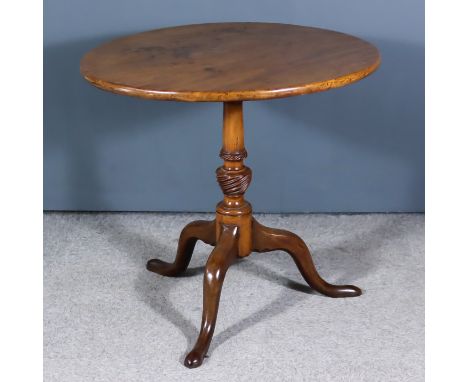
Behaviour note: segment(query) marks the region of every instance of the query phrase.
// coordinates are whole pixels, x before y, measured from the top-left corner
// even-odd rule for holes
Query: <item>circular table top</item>
[[[104,44],[88,52],[81,61],[81,74],[93,85],[112,92],[151,99],[189,101],[234,101],[268,99],[311,93],[342,86],[359,80],[376,70],[380,62],[379,52],[373,45],[356,37],[329,30],[295,25],[268,23],[212,23],[181,26],[154,30],[120,38]]]

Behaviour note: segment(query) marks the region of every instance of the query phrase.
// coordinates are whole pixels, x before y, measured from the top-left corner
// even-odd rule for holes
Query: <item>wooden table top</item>
[[[270,23],[215,23],[181,26],[154,30],[120,38],[104,44],[88,52],[81,61],[81,73],[91,84],[108,91],[151,99],[189,101],[233,101],[271,99],[316,92],[342,86],[359,80],[376,70],[380,62],[379,52],[373,45],[356,37],[328,30],[294,25]]]

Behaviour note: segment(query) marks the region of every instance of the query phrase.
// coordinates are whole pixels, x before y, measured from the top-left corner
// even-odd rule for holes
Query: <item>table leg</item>
[[[302,275],[310,287],[327,296],[334,297],[349,297],[358,296],[362,293],[359,288],[351,285],[331,285],[321,278],[314,265],[309,249],[300,237],[288,231],[265,227],[253,219],[251,205],[244,198],[244,194],[248,187],[252,177],[252,171],[242,163],[247,156],[244,144],[242,102],[224,102],[223,144],[220,154],[225,163],[216,170],[217,179],[225,197],[216,207],[216,221],[196,221],[189,224],[184,228],[180,236],[176,257],[174,263],[168,263],[155,259],[148,261],[146,269],[167,276],[176,276],[185,271],[189,264],[195,244],[198,239],[215,246],[206,264],[203,285],[203,310],[201,327],[198,339],[192,351],[187,354],[184,364],[190,368],[200,367],[207,352],[214,332],[222,286],[226,272],[236,258],[248,256],[252,252],[266,252],[276,250],[286,251],[294,260]]]
[[[216,239],[215,221],[203,221],[202,220],[192,222],[185,226],[180,235],[176,257],[173,263],[168,263],[158,259],[152,259],[147,262],[147,270],[166,276],[177,276],[184,272],[187,268],[191,259],[194,248],[197,241],[201,240],[206,243],[211,245],[215,245]]]
[[[222,286],[227,271],[229,267],[235,260],[238,254],[238,227],[232,226],[224,225],[218,242],[207,261],[205,269],[203,287],[203,310],[201,327],[198,339],[192,351],[187,354],[184,364],[190,368],[200,367],[207,352],[212,339],[215,327]]]
[[[320,276],[315,267],[308,247],[300,237],[293,233],[285,230],[270,228],[262,225],[253,218],[253,246],[252,250],[255,252],[268,252],[278,250],[282,250],[288,253],[294,260],[300,272],[310,287],[327,296],[332,297],[353,297],[361,295],[362,291],[358,287],[351,285],[333,285],[328,283]]]

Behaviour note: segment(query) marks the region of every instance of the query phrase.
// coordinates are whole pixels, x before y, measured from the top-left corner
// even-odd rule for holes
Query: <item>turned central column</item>
[[[252,176],[251,169],[243,165],[243,161],[247,156],[247,152],[244,146],[243,113],[243,104],[240,102],[224,102],[223,121],[223,145],[219,156],[224,160],[224,164],[216,170],[217,180],[224,194],[224,200],[217,204],[216,213],[216,223],[217,238],[220,237],[222,224],[227,224],[239,226],[239,256],[243,257],[250,254],[252,246],[252,209],[250,204],[244,198],[244,194],[250,183]]]

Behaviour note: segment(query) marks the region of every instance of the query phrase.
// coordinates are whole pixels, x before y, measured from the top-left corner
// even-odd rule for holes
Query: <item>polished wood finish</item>
[[[203,308],[201,328],[198,339],[185,359],[184,365],[192,369],[201,365],[207,353],[214,332],[222,287],[227,270],[237,258],[245,257],[254,252],[285,251],[291,256],[309,286],[322,294],[332,297],[352,297],[361,295],[361,289],[351,285],[332,285],[322,279],[316,269],[308,248],[302,239],[292,232],[263,226],[252,217],[252,207],[243,197],[252,179],[252,170],[243,164],[248,155],[244,145],[243,105],[241,101],[282,97],[325,90],[359,80],[376,69],[380,61],[378,50],[370,44],[351,36],[321,29],[279,24],[253,23],[227,23],[194,25],[156,30],[119,39],[92,50],[82,59],[81,72],[88,81],[105,90],[145,98],[188,101],[224,101],[223,138],[220,154],[224,164],[216,170],[216,177],[224,196],[216,208],[216,219],[212,221],[194,221],[181,231],[174,263],[169,263],[156,259],[148,260],[147,270],[166,276],[178,276],[188,268],[196,242],[200,240],[215,247],[206,263],[203,286]]]
[[[243,160],[248,156],[244,146],[243,113],[243,109],[242,102],[230,102],[224,103],[223,122],[223,145],[219,155],[224,160],[224,164],[216,170],[217,179],[224,195],[223,201],[219,202],[216,208],[217,237],[220,236],[222,226],[226,224],[239,226],[240,236],[238,243],[239,247],[238,255],[243,258],[251,253],[251,221],[252,207],[244,198],[244,194],[250,183],[252,175],[251,169],[243,165]]]
[[[215,245],[216,239],[215,220],[211,221],[194,221],[188,224],[182,231],[179,238],[178,247],[175,259],[173,263],[169,263],[156,259],[149,260],[147,263],[147,270],[166,276],[177,276],[184,272],[187,268],[191,259],[193,251],[198,240],[205,242],[206,244]]]
[[[151,99],[189,101],[238,101],[277,98],[316,92],[338,87],[357,81],[373,72],[380,64],[379,52],[373,45],[358,38],[330,30],[294,25],[271,23],[244,23],[219,23],[190,25],[153,30],[117,39],[99,46],[85,55],[81,62],[81,74],[95,86],[112,92]]]
[[[216,246],[207,262],[205,273],[202,324],[198,339],[192,351],[187,355],[184,364],[190,368],[199,367],[207,353],[214,331],[222,285],[226,271],[236,258],[246,257],[253,252],[267,252],[279,250],[287,252],[293,259],[303,277],[312,289],[331,297],[355,297],[362,293],[358,287],[351,285],[333,285],[322,279],[315,267],[309,249],[300,237],[288,231],[263,226],[253,218],[251,205],[243,197],[251,179],[252,171],[242,163],[247,156],[244,144],[242,102],[224,102],[223,144],[220,154],[225,163],[215,171],[218,182],[224,195],[223,200],[217,204],[216,221],[196,221],[187,225],[181,233],[174,263],[168,263],[155,259],[150,260],[147,265],[148,270],[167,276],[177,276],[187,269],[197,240]]]
[[[233,225],[223,225],[221,231],[217,244],[207,261],[204,274],[203,289],[203,309],[201,326],[199,336],[193,349],[187,354],[184,364],[191,369],[201,365],[210,345],[214,332],[222,286],[227,271],[229,267],[235,260],[238,254],[238,247],[237,243],[239,232],[238,226]]]
[[[318,273],[314,265],[311,255],[307,246],[301,238],[295,234],[286,230],[271,228],[262,225],[253,218],[253,232],[252,239],[253,241],[252,250],[256,252],[267,252],[279,250],[287,252],[292,257],[302,276],[311,288],[329,297],[354,297],[363,294],[359,288],[352,285],[333,285],[326,282]]]

